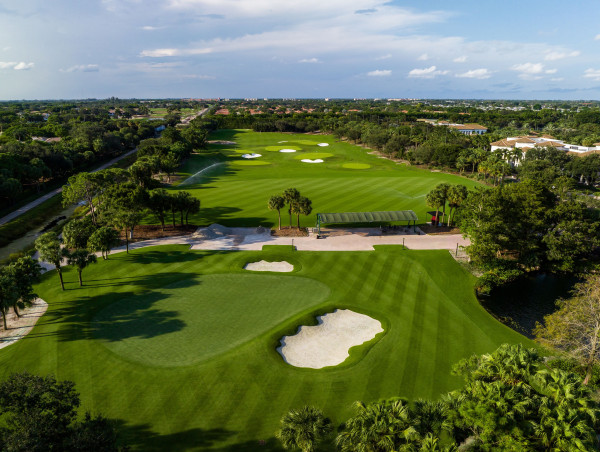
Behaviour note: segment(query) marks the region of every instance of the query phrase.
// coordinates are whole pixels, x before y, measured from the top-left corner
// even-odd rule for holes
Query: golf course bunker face
[[[302,159],[301,162],[308,163],[323,163],[324,161],[325,160],[319,159],[312,160],[310,159]]]
[[[357,313],[350,310],[337,310],[333,312],[317,317],[319,324],[315,326],[301,326],[295,336],[284,336],[281,340],[281,345],[277,350],[282,356],[285,362],[293,366],[317,369],[342,364],[349,356],[350,348],[371,340],[379,333],[384,331],[380,322],[366,315]]]
[[[293,149],[282,149],[278,152],[285,153],[294,153],[297,151]]]
[[[323,147],[329,146],[329,144],[327,143],[319,143],[316,145]]]
[[[244,267],[245,270],[254,271],[259,271],[282,272],[291,272],[295,269],[293,265],[285,261],[270,262],[263,260],[257,262],[247,263]]]
[[[251,154],[243,154],[242,157],[246,159],[252,159],[262,157],[262,155],[260,154],[253,153]]]

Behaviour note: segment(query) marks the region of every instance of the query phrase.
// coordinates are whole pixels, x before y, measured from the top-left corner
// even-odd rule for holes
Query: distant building
[[[417,121],[426,122],[434,126],[445,126],[456,130],[461,133],[465,135],[481,135],[487,132],[487,127],[482,126],[478,124],[465,124],[451,123],[447,121],[441,121],[426,119],[417,119]]]
[[[584,146],[569,144],[561,140],[558,140],[548,135],[542,136],[526,136],[510,137],[491,143],[491,152],[502,149],[511,150],[516,148],[521,150],[524,154],[529,150],[536,148],[554,147],[558,150],[564,151],[571,155],[584,156],[600,152],[600,143],[595,143],[594,146]],[[515,166],[518,166],[519,160],[511,160]]]

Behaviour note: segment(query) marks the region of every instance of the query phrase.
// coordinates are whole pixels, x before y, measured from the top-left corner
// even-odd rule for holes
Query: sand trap
[[[329,146],[329,144],[327,143],[318,143],[317,145],[322,147]]]
[[[21,318],[17,317],[12,309],[8,312],[7,319],[8,330],[4,330],[2,324],[2,330],[0,330],[0,349],[10,345],[16,342],[27,335],[32,329],[40,317],[47,311],[48,304],[43,300],[39,298],[33,302],[32,306],[22,310],[20,310]]]
[[[294,266],[286,261],[282,261],[270,262],[263,260],[251,263],[247,263],[244,267],[245,270],[256,271],[286,272],[291,272],[294,270]]]
[[[280,141],[277,143],[285,143],[289,142],[285,140],[284,141]]]
[[[323,163],[324,161],[325,160],[319,159],[312,160],[310,159],[302,159],[301,162],[308,163]]]
[[[246,159],[250,159],[257,158],[263,156],[260,154],[253,153],[251,154],[243,154],[242,157]]]
[[[278,152],[285,153],[294,153],[297,151],[293,149],[282,149]]]
[[[351,347],[359,345],[372,339],[379,333],[384,331],[380,322],[368,316],[348,310],[337,310],[333,312],[317,317],[319,324],[315,326],[300,326],[295,336],[284,336],[281,340],[281,346],[277,349],[286,363],[296,367],[319,368],[338,365],[345,361],[349,356],[348,352]]]

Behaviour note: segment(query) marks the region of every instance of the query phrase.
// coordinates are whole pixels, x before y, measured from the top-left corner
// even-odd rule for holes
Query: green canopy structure
[[[418,218],[414,211],[410,210],[404,211],[389,211],[367,212],[354,212],[332,213],[317,213],[317,223],[318,233],[320,233],[320,228],[322,224],[337,224],[360,223],[407,222],[407,227],[412,224],[414,229]]]

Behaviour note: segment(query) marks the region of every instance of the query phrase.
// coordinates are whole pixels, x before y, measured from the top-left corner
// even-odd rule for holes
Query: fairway
[[[494,350],[501,343],[531,342],[492,318],[479,304],[473,293],[473,278],[444,251],[407,251],[398,246],[384,246],[368,252],[297,252],[278,246],[255,252],[188,251],[186,246],[161,246],[117,254],[84,270],[84,288],[78,288],[76,271],[65,270],[66,291],[62,293],[55,272],[48,272],[35,290],[50,304],[47,312],[28,337],[0,351],[0,378],[23,370],[75,381],[84,408],[113,418],[134,450],[256,450],[259,439],[267,442],[263,450],[279,450],[274,435],[283,412],[309,403],[318,406],[338,424],[351,414],[353,401],[370,401],[394,396],[435,398],[461,385],[461,380],[450,375],[451,366],[462,357]],[[316,316],[344,308],[377,319],[385,331],[372,341],[350,350],[350,357],[339,366],[320,369],[297,368],[285,363],[276,349],[282,336],[295,334],[299,325],[314,325]],[[295,268],[290,274],[248,273],[243,266],[261,260],[290,262]]]
[[[376,157],[368,149],[345,142],[338,142],[332,135],[320,135],[277,133],[260,133],[247,130],[222,130],[211,134],[211,140],[235,141],[236,145],[210,144],[208,152],[192,155],[180,168],[179,177],[184,180],[218,161],[223,163],[193,179],[193,183],[172,187],[171,190],[185,189],[201,200],[201,212],[189,218],[190,222],[204,227],[216,222],[228,226],[273,226],[277,224],[277,212],[267,210],[267,201],[270,196],[282,193],[285,189],[293,187],[312,200],[313,215],[300,218],[301,226],[315,226],[315,212],[410,210],[417,212],[420,224],[428,220],[425,196],[437,183],[463,184],[469,188],[476,186],[477,182],[461,177],[417,168]],[[242,159],[241,154],[261,154],[260,158],[253,160]],[[322,159],[323,163],[310,164],[301,161]],[[154,217],[147,217],[146,222],[155,222]],[[296,152],[279,152],[286,149]],[[327,147],[318,145],[328,143]]]

